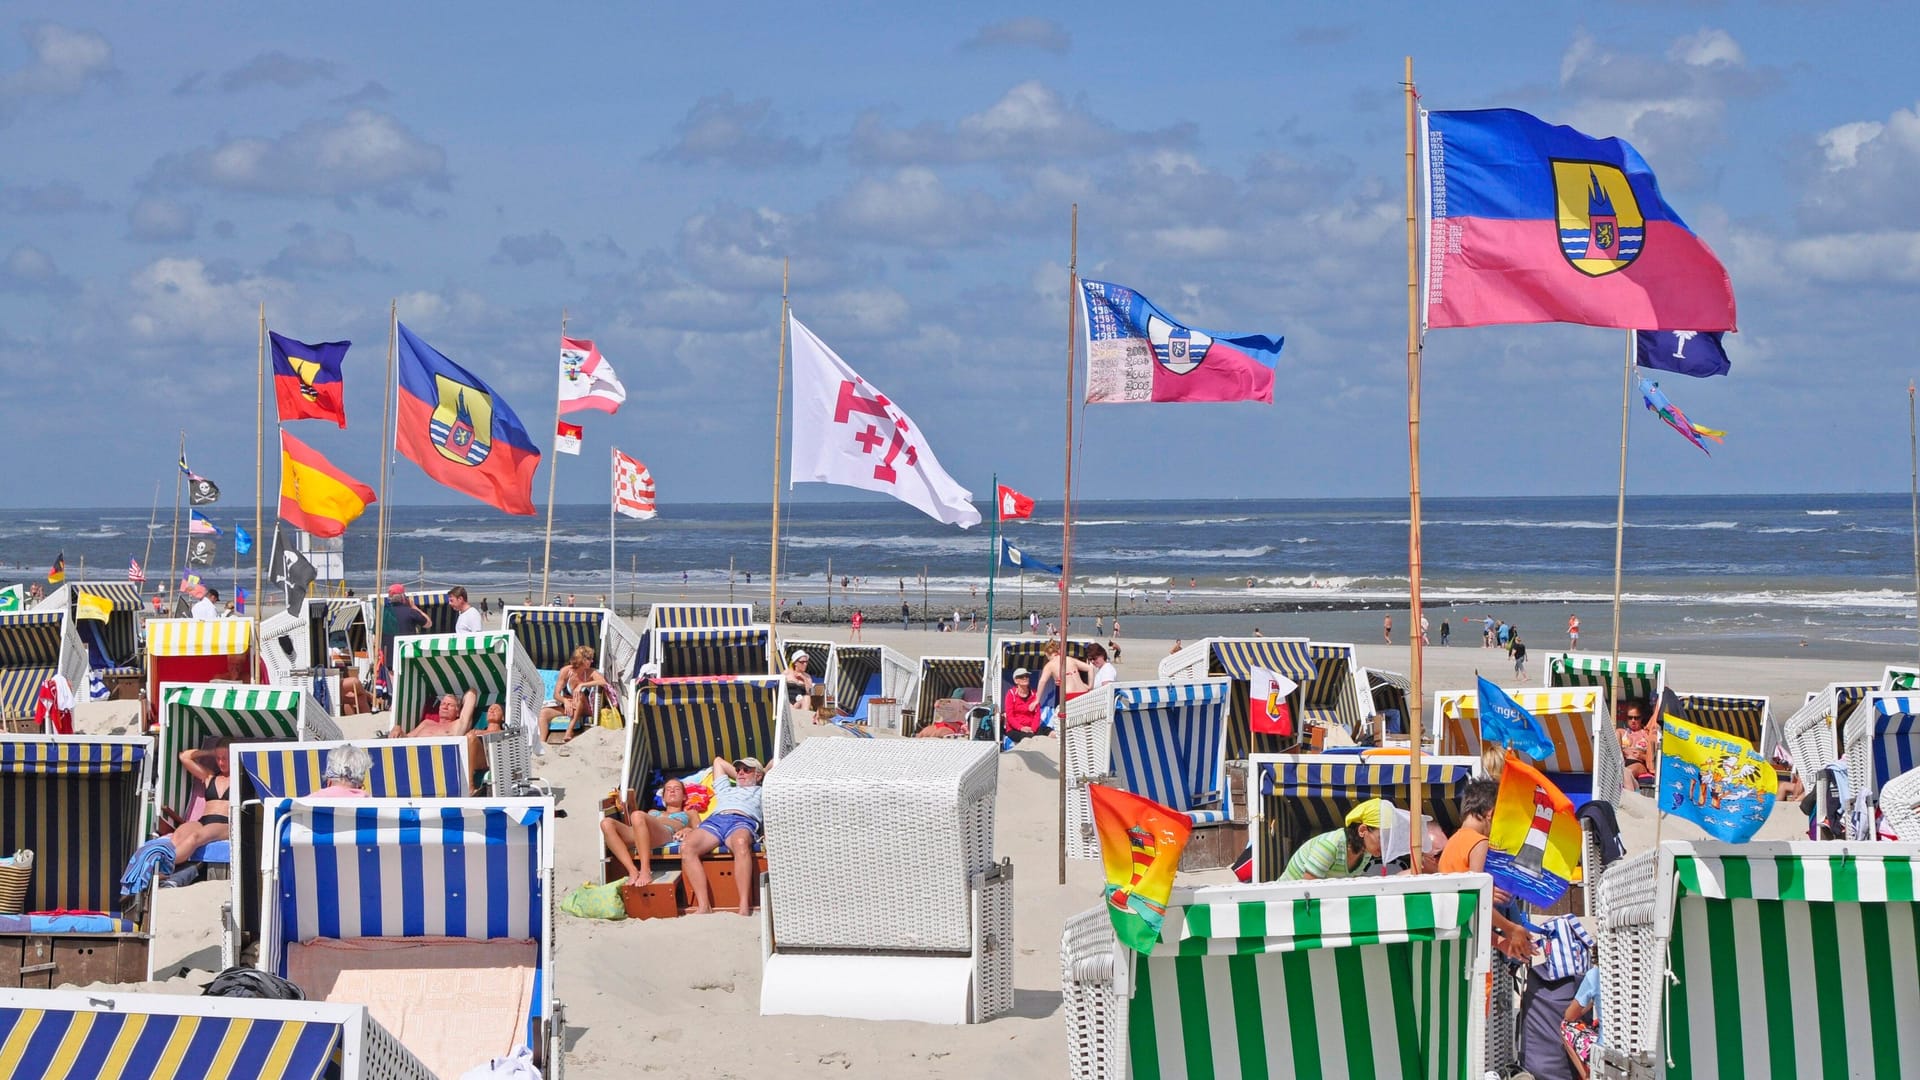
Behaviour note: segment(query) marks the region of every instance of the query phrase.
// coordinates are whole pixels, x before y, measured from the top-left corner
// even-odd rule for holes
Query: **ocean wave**
[[[1825,532],[1825,528],[1815,527],[1763,527],[1755,531],[1761,534],[1792,534]]]
[[[1842,512],[1837,509],[1809,509],[1804,511],[1807,515],[1814,516],[1835,516]]]
[[[403,539],[475,544],[544,543],[544,534],[529,527],[526,531],[501,529],[448,528],[440,526],[428,526],[388,534],[390,540]],[[555,544],[606,544],[606,537],[557,532],[552,537]]]
[[[1255,518],[1244,516],[1235,517],[1209,518],[1197,518],[1181,520],[1176,523],[1181,526],[1199,526],[1233,524],[1252,522]]]
[[[1086,527],[1134,525],[1134,521],[1127,519],[1083,519],[1074,521],[1075,528]],[[1050,520],[1032,519],[1028,523],[1036,527],[1055,528],[1062,528],[1063,522],[1058,519]]]
[[[1258,558],[1271,554],[1275,549],[1270,544],[1254,548],[1191,549],[1117,549],[1104,553],[1104,557],[1133,560],[1195,559],[1239,559]]]
[[[898,535],[889,537],[829,535],[808,537],[788,536],[782,543],[786,549],[808,549],[877,548],[928,555],[979,555],[986,559],[992,553],[983,541],[970,541]]]
[[[1518,519],[1451,519],[1423,518],[1423,526],[1446,526],[1451,527],[1578,530],[1614,530],[1615,522],[1596,520],[1534,521]],[[1741,528],[1739,522],[1716,520],[1703,522],[1671,523],[1645,523],[1627,522],[1627,529],[1687,531],[1708,530],[1728,530]],[[1411,523],[1407,517],[1369,521],[1332,521],[1328,525],[1392,525],[1405,526]]]

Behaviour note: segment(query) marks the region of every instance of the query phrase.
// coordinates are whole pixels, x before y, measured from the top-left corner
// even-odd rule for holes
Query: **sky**
[[[259,305],[274,330],[305,341],[347,340],[348,430],[302,422],[298,435],[363,480],[378,481],[388,312],[499,390],[543,445],[551,426],[559,329],[596,340],[631,394],[617,417],[587,417],[587,455],[562,459],[559,501],[603,500],[610,444],[651,466],[662,504],[770,498],[782,260],[795,314],[914,418],[945,469],[983,498],[992,474],[1044,499],[1061,492],[1070,214],[1079,204],[1078,267],[1084,275],[1128,284],[1191,325],[1285,336],[1274,404],[1098,406],[1077,414],[1078,494],[1090,498],[1393,496],[1408,487],[1402,57],[1429,108],[1513,107],[1637,146],[1673,205],[1728,266],[1741,312],[1728,379],[1662,381],[1692,418],[1730,433],[1709,459],[1637,406],[1630,420],[1630,491],[1648,493],[1901,491],[1910,477],[1903,390],[1916,371],[1914,287],[1920,283],[1920,111],[1909,62],[1920,9],[1881,4],[1580,3],[1368,4],[1351,20],[1329,5],[1087,6],[925,5],[897,15],[866,5],[461,5],[25,3],[0,15],[0,385],[17,467],[0,470],[0,507],[143,505],[170,487],[180,431],[194,469],[240,495],[252,470]],[[1424,348],[1422,488],[1437,496],[1612,493],[1619,443],[1623,333],[1567,325],[1434,331]],[[389,499],[395,506],[465,501],[397,459]],[[806,484],[801,498],[874,498]]]

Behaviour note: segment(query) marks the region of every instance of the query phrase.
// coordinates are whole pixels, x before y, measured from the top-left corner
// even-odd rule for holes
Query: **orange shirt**
[[[1462,827],[1449,838],[1438,859],[1439,873],[1460,873],[1471,872],[1471,854],[1479,844],[1488,840],[1486,835],[1474,829]]]

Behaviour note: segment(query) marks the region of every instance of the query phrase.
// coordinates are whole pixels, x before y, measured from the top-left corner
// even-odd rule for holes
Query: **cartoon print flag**
[[[1658,769],[1660,811],[1693,822],[1715,839],[1731,843],[1749,842],[1771,814],[1777,795],[1777,770],[1744,739],[1688,722],[1668,712],[1661,719],[1661,758]]]
[[[399,381],[395,447],[437,482],[514,515],[533,515],[532,480],[541,456],[514,410],[491,386],[423,341],[404,324],[397,324]]]
[[[1180,856],[1192,831],[1192,823],[1186,815],[1129,792],[1097,784],[1088,787],[1096,833],[1099,837],[1106,880],[1106,906],[1119,941],[1138,952],[1147,953],[1158,941]]]
[[[1249,724],[1251,733],[1290,736],[1295,733],[1288,697],[1298,688],[1297,682],[1263,667],[1254,666],[1249,669]]]
[[[1705,453],[1710,453],[1702,441],[1703,437],[1719,443],[1724,441],[1725,431],[1706,427],[1693,423],[1660,389],[1658,383],[1639,378],[1638,385],[1647,409],[1656,413],[1663,421]]]
[[[341,428],[346,427],[341,365],[351,343],[347,341],[308,344],[270,331],[275,397],[282,422],[307,419],[331,420]]]
[[[1172,319],[1145,297],[1125,286],[1099,281],[1081,281],[1087,360],[1086,403],[1257,401],[1272,404],[1274,368],[1285,340],[1280,336],[1238,335],[1192,328]]]
[[[1558,902],[1575,876],[1580,863],[1582,835],[1571,800],[1536,769],[1510,752],[1506,757],[1489,833],[1490,846],[1484,866],[1496,886],[1537,907],[1546,907]]]

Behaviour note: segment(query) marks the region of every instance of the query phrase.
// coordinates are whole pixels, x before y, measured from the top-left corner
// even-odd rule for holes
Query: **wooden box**
[[[620,891],[628,917],[634,919],[665,918],[677,917],[681,913],[680,894],[680,870],[655,871],[651,883],[645,886],[623,885]]]
[[[53,978],[55,968],[53,938],[40,935],[9,935],[0,937],[0,987],[14,988],[49,989],[56,985]]]
[[[702,864],[710,887],[712,904],[715,910],[736,909],[740,902],[742,883],[738,881],[733,857],[722,849],[722,857],[705,859]],[[764,854],[755,854],[752,877],[743,884],[757,907],[757,884],[759,876],[766,872],[766,860]],[[693,906],[694,899],[690,888],[683,890],[687,907]]]
[[[0,935],[0,987],[51,989],[64,985],[140,982],[147,978],[149,939],[136,934]]]

